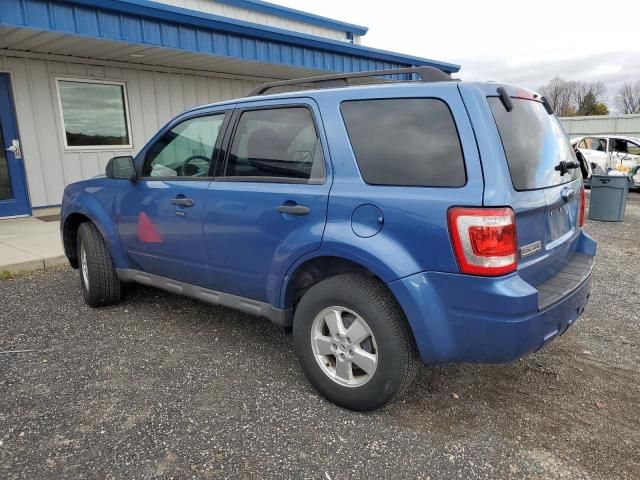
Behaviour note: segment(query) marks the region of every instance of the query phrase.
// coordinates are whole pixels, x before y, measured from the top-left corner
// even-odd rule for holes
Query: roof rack
[[[450,75],[434,67],[426,66],[420,67],[412,67],[369,71],[350,73],[334,74],[302,78],[272,82],[263,84],[251,91],[247,96],[253,96],[265,94],[270,89],[294,86],[299,86],[312,89],[342,87],[353,85],[372,83],[389,83],[415,81],[424,82],[455,81]],[[418,80],[397,80],[378,78],[384,76],[394,76],[404,74],[418,75]],[[366,79],[369,81],[358,83],[349,82],[351,79]]]

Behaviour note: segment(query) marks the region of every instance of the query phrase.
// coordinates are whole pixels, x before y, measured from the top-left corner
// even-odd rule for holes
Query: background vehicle
[[[640,186],[640,165],[637,165],[631,172],[631,176],[633,183],[633,187],[639,190]]]
[[[459,362],[509,362],[537,349],[565,331],[582,314],[588,298],[596,245],[582,230],[585,203],[579,164],[549,104],[532,91],[491,83],[458,83],[435,69],[423,68],[320,77],[265,85],[252,97],[201,107],[183,113],[162,129],[136,157],[116,157],[109,162],[105,177],[72,184],[64,192],[61,225],[65,249],[72,266],[80,268],[82,290],[87,303],[95,307],[119,301],[121,282],[135,281],[268,318],[279,325],[292,326],[298,362],[315,388],[331,401],[351,409],[369,410],[385,404],[409,388],[420,359],[426,363]],[[324,89],[328,85],[347,85],[357,77],[419,75],[420,81]],[[265,90],[302,87],[310,90],[264,95]]]
[[[571,140],[571,144],[581,153],[593,169],[597,165],[605,172],[609,169],[614,169],[623,168],[625,171],[630,172],[640,165],[640,139],[632,137],[616,136],[602,135],[604,136],[598,136],[578,137]]]

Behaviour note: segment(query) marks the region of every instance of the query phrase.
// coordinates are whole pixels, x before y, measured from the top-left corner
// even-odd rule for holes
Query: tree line
[[[589,82],[566,80],[556,76],[547,84],[539,88],[540,92],[547,98],[555,113],[560,117],[573,116],[608,115],[609,111],[606,103],[607,97],[607,88],[603,82]],[[615,104],[618,111],[623,114],[640,114],[640,81],[625,83],[618,91],[615,98]]]

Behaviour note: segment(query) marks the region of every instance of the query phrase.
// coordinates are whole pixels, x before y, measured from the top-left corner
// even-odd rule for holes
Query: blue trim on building
[[[177,49],[195,53],[227,56],[247,60],[305,68],[345,72],[424,65],[433,66],[449,73],[457,72],[461,66],[396,53],[261,25],[144,0],[3,0],[3,7],[0,11],[0,24],[136,44]]]
[[[368,32],[368,27],[348,23],[309,13],[259,0],[216,0],[217,2],[274,15],[285,18],[335,30],[347,32],[357,35],[364,35]]]

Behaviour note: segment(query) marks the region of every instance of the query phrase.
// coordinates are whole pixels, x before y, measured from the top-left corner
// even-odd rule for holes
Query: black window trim
[[[354,99],[345,99],[341,101],[339,107],[342,120],[349,143],[349,147],[351,151],[362,182],[367,185],[379,187],[425,188],[438,189],[461,189],[467,186],[469,182],[469,177],[466,164],[467,160],[465,155],[464,146],[455,116],[448,102],[443,98],[435,96],[413,97],[374,97]],[[360,168],[353,146],[352,140],[350,136],[342,110],[343,103],[350,103],[368,101],[374,101],[376,100],[436,100],[441,102],[447,107],[454,125],[459,144],[463,162],[464,174],[465,180],[463,184],[454,186],[428,185],[418,185],[388,184],[370,183],[365,180]]]
[[[221,168],[214,174],[213,181],[218,182],[238,182],[261,183],[300,184],[317,185],[324,185],[327,180],[327,157],[319,127],[313,108],[309,104],[303,103],[280,103],[275,104],[252,106],[238,106],[233,112],[231,116],[230,123],[221,153],[224,160],[220,162]],[[307,179],[280,177],[258,176],[226,176],[225,174],[227,169],[230,151],[234,141],[242,114],[246,112],[253,111],[284,109],[290,109],[293,108],[305,108],[310,114],[317,137],[320,142],[322,154],[322,177],[317,179]]]
[[[223,110],[210,111],[206,112],[197,112],[196,114],[185,117],[176,122],[172,122],[168,128],[163,129],[155,141],[145,147],[144,156],[137,169],[137,181],[205,181],[209,182],[214,180],[214,171],[215,167],[219,162],[220,156],[225,153],[222,148],[224,138],[234,110],[233,108],[228,108]],[[225,115],[216,140],[210,161],[207,176],[199,177],[177,176],[159,176],[155,177],[149,176],[141,176],[150,152],[157,143],[162,140],[165,134],[177,126],[185,122],[198,118],[218,116],[219,115]]]

